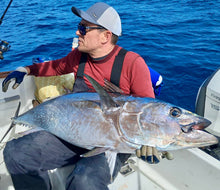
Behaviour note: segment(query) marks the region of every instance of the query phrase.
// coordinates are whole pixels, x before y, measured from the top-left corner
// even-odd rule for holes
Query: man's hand
[[[5,92],[8,90],[8,87],[11,81],[14,80],[15,80],[15,82],[12,88],[15,89],[18,87],[23,80],[24,76],[28,73],[26,69],[23,67],[19,67],[19,68],[15,70],[17,71],[14,71],[8,75],[2,83],[2,91]]]
[[[140,158],[145,161],[151,164],[155,164],[159,163],[162,158],[168,158],[166,159],[171,160],[173,159],[173,155],[171,153],[167,152],[165,152],[159,153],[156,148],[148,146],[143,145],[141,148],[136,150],[136,155],[139,159]]]

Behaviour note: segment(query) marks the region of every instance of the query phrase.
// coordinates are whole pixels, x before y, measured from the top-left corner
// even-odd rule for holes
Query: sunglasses
[[[84,36],[85,35],[86,35],[87,30],[98,29],[105,29],[103,27],[99,26],[95,27],[85,26],[81,24],[78,24],[78,30],[80,33],[80,34]]]

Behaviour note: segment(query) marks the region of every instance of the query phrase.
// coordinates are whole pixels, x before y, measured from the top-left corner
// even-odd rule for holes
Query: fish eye
[[[170,110],[170,115],[173,117],[179,117],[182,113],[182,112],[179,108],[175,107],[172,107]]]

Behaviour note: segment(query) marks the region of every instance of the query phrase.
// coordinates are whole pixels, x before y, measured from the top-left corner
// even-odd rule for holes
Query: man
[[[18,139],[8,142],[4,151],[4,157],[6,165],[11,176],[16,190],[22,190],[26,189],[47,190],[51,189],[51,186],[47,171],[48,170],[65,166],[71,164],[75,164],[75,168],[69,176],[66,185],[66,190],[105,190],[111,179],[110,172],[106,158],[104,154],[86,158],[80,158],[80,155],[86,152],[87,150],[74,146],[51,134],[43,131],[30,134]],[[7,91],[8,86],[11,80],[15,79],[14,89],[22,82],[23,78],[26,74],[38,76],[47,76],[67,74],[73,72],[77,78],[75,82],[73,92],[93,90],[93,87],[85,77],[83,77],[83,73],[87,74],[104,86],[104,79],[111,81],[115,79],[115,72],[117,73],[117,69],[113,72],[114,63],[122,48],[116,45],[118,38],[122,33],[120,17],[115,9],[104,3],[96,3],[85,12],[72,6],[72,12],[76,15],[82,18],[76,33],[79,37],[78,48],[69,53],[67,56],[61,59],[28,66],[24,68],[20,68],[7,76],[2,85],[3,91]],[[124,93],[142,97],[150,97],[154,98],[149,69],[143,59],[137,54],[133,52],[125,52],[123,64],[119,77],[118,85]],[[159,158],[156,149],[144,146],[142,149],[137,151],[139,156],[152,163],[159,162]],[[121,166],[126,159],[128,155],[119,154],[116,163],[113,178],[116,176]]]

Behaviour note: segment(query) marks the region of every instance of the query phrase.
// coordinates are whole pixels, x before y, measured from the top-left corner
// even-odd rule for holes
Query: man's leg
[[[45,131],[40,131],[38,132],[32,133],[17,139],[8,142],[4,150],[4,159],[8,170],[11,175],[14,186],[16,190],[50,190],[50,182],[47,170],[53,169],[59,167],[75,163],[79,158],[76,153],[71,150],[72,145],[64,141]]]
[[[104,153],[95,156],[82,158],[77,162],[73,171],[69,176],[67,180],[66,190],[108,190],[108,186],[111,182],[111,178],[109,166],[106,158]],[[115,178],[123,163],[129,156],[125,155],[124,155],[117,156],[114,172],[112,177]]]

